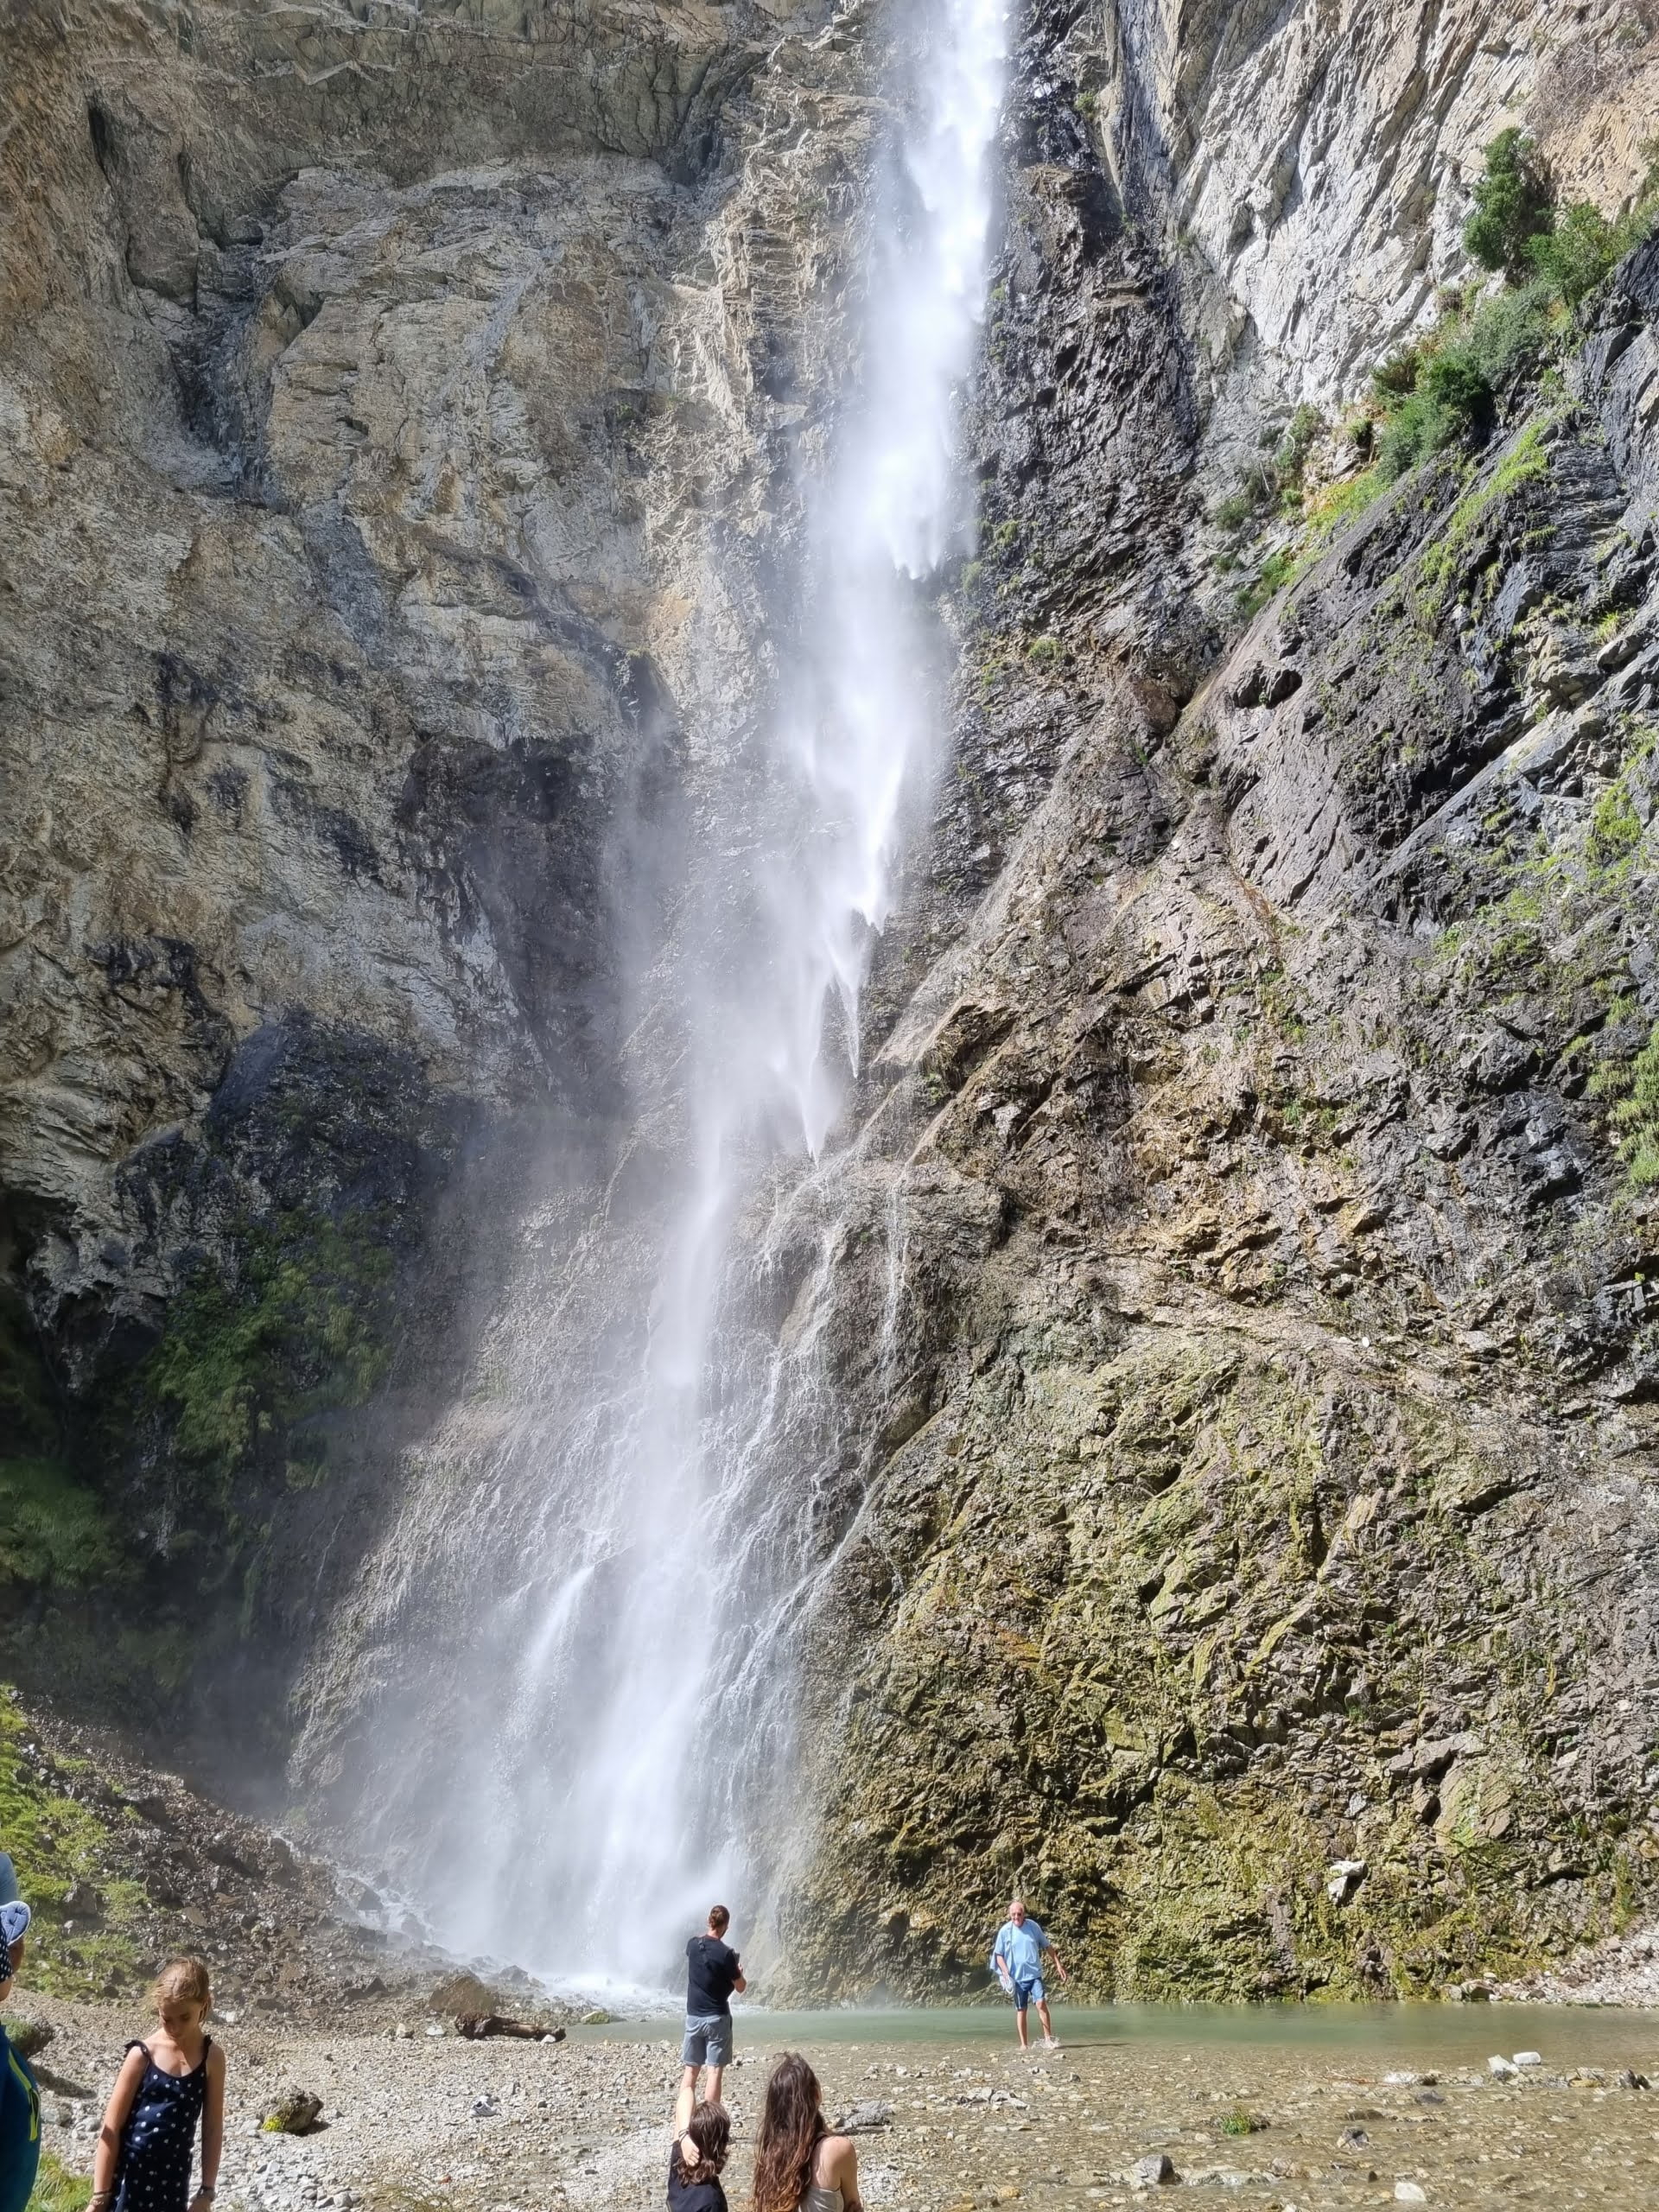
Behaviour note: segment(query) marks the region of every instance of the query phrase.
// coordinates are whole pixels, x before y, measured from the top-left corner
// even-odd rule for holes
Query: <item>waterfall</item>
[[[819,481],[806,483],[801,642],[783,662],[765,776],[734,867],[715,837],[692,857],[690,1058],[677,1189],[644,1291],[574,1255],[544,1292],[514,1363],[537,1377],[526,1403],[423,1490],[428,1539],[435,1553],[461,1496],[488,1538],[471,1537],[480,1608],[462,1686],[445,1685],[465,1717],[463,1751],[394,1761],[367,1838],[383,1857],[402,1857],[443,1939],[573,1982],[658,1985],[717,1892],[751,1931],[772,1840],[790,1820],[791,1637],[817,1544],[811,1456],[834,1437],[836,1414],[816,1377],[814,1337],[836,1266],[842,1229],[827,1191],[825,1150],[856,1063],[861,995],[874,942],[890,918],[905,823],[930,781],[935,732],[921,585],[969,542],[973,519],[957,464],[957,413],[983,313],[992,213],[991,157],[1009,41],[1007,0],[920,0],[902,43],[917,55],[873,213],[858,374]],[[792,1154],[793,1322],[745,1320],[745,1289],[778,1269],[784,1230],[751,1247],[737,1281],[732,1225]],[[622,1360],[561,1355],[566,1300],[615,1303],[575,1338],[632,1348]],[[903,1222],[893,1201],[884,1343],[897,1325]],[[408,1713],[400,1742],[419,1738],[419,1713]]]

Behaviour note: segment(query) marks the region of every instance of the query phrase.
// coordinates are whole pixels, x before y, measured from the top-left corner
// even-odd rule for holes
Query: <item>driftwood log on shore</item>
[[[562,2026],[549,2029],[493,2013],[464,2013],[456,2016],[454,2024],[458,2034],[469,2041],[500,2037],[557,2042],[565,2039],[566,2030]]]

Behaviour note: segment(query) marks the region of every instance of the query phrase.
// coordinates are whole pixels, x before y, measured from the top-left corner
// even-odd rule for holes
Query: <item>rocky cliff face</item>
[[[1009,1882],[1030,1885],[1096,1987],[1184,1994],[1436,1986],[1562,1949],[1632,1911],[1651,1879],[1653,1226],[1637,1160],[1654,997],[1649,728],[1654,268],[1640,255],[1474,443],[1413,474],[1240,602],[1217,505],[1299,404],[1320,409],[1329,469],[1355,467],[1328,427],[1466,273],[1459,238],[1479,146],[1503,123],[1530,120],[1565,184],[1614,207],[1644,172],[1659,67],[1643,10],[1546,6],[1505,31],[1478,7],[1140,6],[1030,13],[1005,129],[1006,230],[973,419],[983,544],[949,596],[963,655],[952,766],[871,992],[869,1072],[841,1177],[848,1239],[823,1332],[852,1439],[824,1532],[842,1547],[813,1639],[805,1745],[821,1820],[796,1909],[799,1985],[839,1986],[850,1920],[883,1930],[870,1974],[908,1991],[960,1986]],[[399,1452],[456,1394],[554,1123],[572,1220],[649,1122],[674,1049],[672,994],[639,986],[667,947],[683,841],[711,834],[775,664],[799,486],[837,397],[882,31],[865,10],[782,22],[757,9],[375,10],[302,19],[218,5],[35,8],[8,21],[0,314],[5,505],[3,1192],[11,1584],[54,1669],[88,1664],[50,1618],[54,1583],[211,1593],[227,1647],[271,1653],[278,1694],[384,1514]],[[869,1363],[880,1242],[854,1229],[902,1221],[901,1358]],[[142,1663],[165,1681],[180,1656],[150,1621]]]
[[[970,1981],[1009,1885],[1038,1894],[1092,1987],[1127,1996],[1453,1987],[1625,1923],[1653,1884],[1653,1234],[1641,1071],[1652,1023],[1651,248],[1630,264],[1550,392],[1518,392],[1484,451],[1419,471],[1296,562],[1293,581],[1195,685],[1216,593],[1191,486],[1221,482],[1236,424],[1313,392],[1327,407],[1426,314],[1433,276],[1455,270],[1458,156],[1549,89],[1529,53],[1491,52],[1475,20],[1367,10],[1344,25],[1221,10],[1175,34],[1126,10],[1104,47],[1072,25],[1028,64],[1027,113],[1041,138],[1013,194],[1007,302],[994,327],[981,431],[992,533],[965,602],[964,758],[991,762],[1011,728],[1052,733],[1058,765],[969,923],[909,998],[882,1050],[852,1177],[903,1211],[910,1323],[900,1446],[865,1494],[821,1618],[814,1741],[823,1821],[796,1929],[804,1980],[842,1984],[856,1927],[863,1979],[913,1991]],[[1594,48],[1565,49],[1590,89],[1547,125],[1568,139],[1607,94]],[[1086,111],[1091,77],[1118,103],[1103,137],[1056,125]],[[1189,340],[1161,351],[1135,323],[1147,310]],[[1157,226],[1183,227],[1161,271],[1145,259]],[[849,1323],[836,1356],[856,1389],[859,1332]]]
[[[465,1369],[469,1317],[500,1277],[524,1173],[554,1131],[565,1174],[607,1173],[620,1135],[628,975],[645,963],[705,756],[731,752],[750,708],[781,426],[793,428],[775,332],[832,318],[839,292],[833,226],[785,259],[791,203],[857,163],[858,115],[805,156],[786,147],[734,175],[732,134],[799,131],[798,59],[774,58],[764,99],[747,91],[775,35],[760,10],[375,11],[315,19],[227,6],[14,10],[8,22],[3,278],[6,1020],[0,1142],[10,1393],[21,1412],[15,1522],[112,1510],[171,1590],[190,1547],[223,1599],[291,1650],[313,1625],[317,1556],[350,1567],[391,1452],[427,1421]],[[809,92],[834,99],[833,54]]]

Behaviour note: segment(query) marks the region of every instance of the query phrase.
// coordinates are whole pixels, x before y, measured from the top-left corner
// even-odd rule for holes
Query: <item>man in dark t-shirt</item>
[[[682,2084],[677,2105],[677,2130],[683,2135],[697,2098],[697,2075],[705,2065],[709,2075],[703,2101],[720,2105],[722,2073],[732,2056],[733,2031],[728,1998],[747,1989],[737,1953],[723,1941],[729,1925],[729,1913],[722,1904],[709,1911],[707,1934],[690,1938],[687,1945],[688,1982]]]

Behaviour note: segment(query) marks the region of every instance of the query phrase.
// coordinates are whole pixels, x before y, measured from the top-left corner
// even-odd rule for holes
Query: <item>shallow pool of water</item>
[[[1127,2046],[1295,2052],[1376,2067],[1484,2065],[1491,2054],[1538,2050],[1547,2065],[1632,2065],[1643,2073],[1659,2068],[1659,2012],[1612,2008],[1491,2004],[1284,2005],[1258,2006],[1129,2005],[1100,2009],[1059,2003],[1051,2007],[1057,2033],[1069,2050]],[[738,2049],[1007,2044],[1015,2035],[1011,2009],[1004,2005],[784,2012],[736,2008]],[[660,2015],[573,2031],[580,2040],[677,2041],[683,2024],[677,2016]]]

